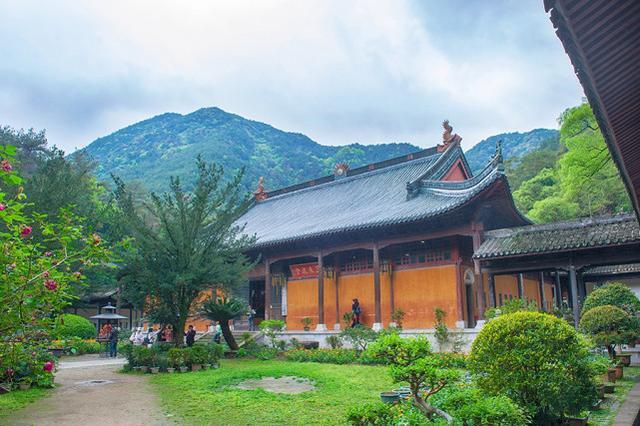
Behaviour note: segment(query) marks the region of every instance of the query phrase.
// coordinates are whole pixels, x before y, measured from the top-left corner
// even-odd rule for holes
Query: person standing
[[[254,331],[254,317],[256,313],[256,311],[251,307],[253,306],[249,305],[248,310],[248,321],[249,331]]]
[[[194,325],[189,325],[188,330],[185,334],[186,338],[186,344],[188,347],[192,347],[195,341],[196,331],[193,326]]]
[[[118,327],[113,327],[109,335],[109,346],[110,348],[109,355],[114,358],[117,357],[118,332]]]
[[[216,322],[215,326],[214,327],[214,334],[213,339],[216,344],[220,344],[221,343],[222,331],[221,326],[219,322]]]
[[[360,325],[360,321],[361,309],[360,304],[357,298],[356,298],[352,300],[352,311],[353,317],[351,326],[354,327]]]

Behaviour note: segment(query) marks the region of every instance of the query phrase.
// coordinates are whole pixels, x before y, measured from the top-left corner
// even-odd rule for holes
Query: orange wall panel
[[[497,305],[501,305],[500,295],[502,295],[502,304],[507,300],[513,298],[517,298],[518,294],[517,277],[512,275],[495,275],[494,279],[496,295],[496,301]]]
[[[538,280],[533,279],[525,277],[524,280],[524,296],[527,301],[535,301],[541,307],[540,299],[539,284]]]
[[[366,274],[344,275],[339,277],[339,294],[341,315],[351,311],[352,299],[356,298],[359,300],[362,312],[361,319],[362,323],[370,327],[373,325],[375,318],[375,305],[374,296],[373,273]],[[341,326],[345,326],[344,321]]]
[[[394,272],[395,306],[405,311],[404,328],[432,328],[435,322],[434,311],[436,307],[442,308],[447,313],[446,322],[448,326],[454,327],[457,318],[456,269],[455,265],[448,265],[438,267],[401,270]]]
[[[310,316],[313,320],[313,327],[317,326],[318,318],[318,289],[317,278],[305,280],[292,280],[287,283],[287,312],[288,314],[286,320],[288,330],[302,330],[303,326],[301,322],[302,318]]]

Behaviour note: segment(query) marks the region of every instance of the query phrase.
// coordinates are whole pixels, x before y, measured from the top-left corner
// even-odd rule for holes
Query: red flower
[[[52,371],[54,367],[54,363],[50,361],[46,361],[43,367],[43,370],[46,372],[50,372]]]
[[[7,207],[6,204],[0,203],[0,211],[2,211],[6,210]]]
[[[73,273],[73,276],[76,278],[81,278],[82,275],[81,272],[77,271]]]
[[[2,160],[0,163],[0,165],[3,171],[8,172],[12,171],[12,167],[8,160]]]
[[[51,274],[47,271],[44,271],[42,275],[43,275],[44,278],[48,278],[50,275]]]
[[[50,257],[52,256],[52,252],[48,251],[47,250],[44,254],[45,257]]]
[[[92,241],[93,245],[99,245],[101,242],[101,236],[95,233],[93,234],[92,235]]]
[[[8,368],[5,370],[5,374],[10,377],[12,377],[14,374],[14,370],[10,368]]]
[[[20,232],[21,237],[26,237],[30,235],[32,231],[32,227],[30,226],[24,226]]]
[[[57,288],[57,283],[55,280],[49,279],[47,280],[45,280],[44,285],[47,289],[51,291],[55,291]]]

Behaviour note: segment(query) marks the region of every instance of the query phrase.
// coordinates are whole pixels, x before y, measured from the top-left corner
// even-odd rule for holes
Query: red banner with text
[[[300,264],[290,265],[291,277],[293,279],[298,279],[313,278],[318,276],[319,268],[317,263],[304,263]]]

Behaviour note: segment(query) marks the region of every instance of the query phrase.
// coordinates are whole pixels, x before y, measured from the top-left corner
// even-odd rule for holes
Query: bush
[[[221,344],[217,344],[213,343],[206,347],[207,351],[207,363],[212,364],[217,364],[224,355],[224,348]]]
[[[351,364],[358,363],[359,358],[355,350],[343,349],[318,349],[314,350],[300,349],[293,349],[284,354],[286,359],[290,361],[303,362],[334,363],[332,364]]]
[[[259,327],[260,329],[270,341],[272,348],[277,349],[283,350],[285,345],[285,341],[278,341],[275,333],[284,329],[286,325],[284,321],[280,320],[265,320],[260,323]]]
[[[171,348],[168,352],[168,356],[169,364],[174,368],[179,368],[185,366],[185,358],[184,349],[178,348]]]
[[[340,333],[340,336],[350,342],[353,348],[358,351],[365,351],[369,343],[375,341],[379,335],[375,331],[369,328],[362,325],[358,325],[356,326],[347,328]]]
[[[467,356],[463,354],[459,353],[443,353],[435,353],[431,356],[438,360],[444,368],[466,369],[468,365],[467,360]]]
[[[349,411],[347,419],[349,424],[359,426],[387,426],[392,425],[413,426],[434,425],[447,423],[434,422],[430,421],[415,407],[408,403],[404,402],[392,405],[379,402],[365,404],[354,407]]]
[[[640,301],[636,295],[626,286],[620,283],[608,283],[603,286],[596,288],[593,292],[589,294],[584,303],[582,314],[583,315],[591,309],[600,306],[611,305],[621,309],[633,316],[640,311]]]
[[[510,314],[502,315],[487,323],[480,332],[473,344],[468,364],[481,390],[493,396],[508,395],[523,408],[539,423],[553,422],[564,414],[576,414],[585,409],[590,408],[596,397],[593,365],[587,344],[568,323],[551,315],[534,312],[517,312]]]
[[[56,322],[53,334],[54,338],[61,339],[76,337],[82,339],[91,339],[96,337],[96,329],[95,325],[85,318],[78,315],[70,314],[64,314],[59,316]]]
[[[519,298],[506,301],[502,306],[494,308],[487,309],[485,312],[485,317],[488,321],[500,315],[508,314],[521,311],[528,311],[535,312],[539,311],[538,304],[534,301],[529,301]]]
[[[446,389],[434,397],[434,403],[442,409],[452,414],[455,420],[455,424],[491,426],[496,425],[511,426],[528,424],[528,419],[523,409],[506,396],[496,396],[486,397],[478,388],[465,384],[460,384]]]
[[[612,360],[615,356],[614,345],[626,343],[629,339],[629,335],[633,335],[637,333],[637,320],[623,310],[615,306],[609,305],[604,305],[591,308],[583,314],[579,324],[581,329],[592,337],[595,343],[606,348]]]

